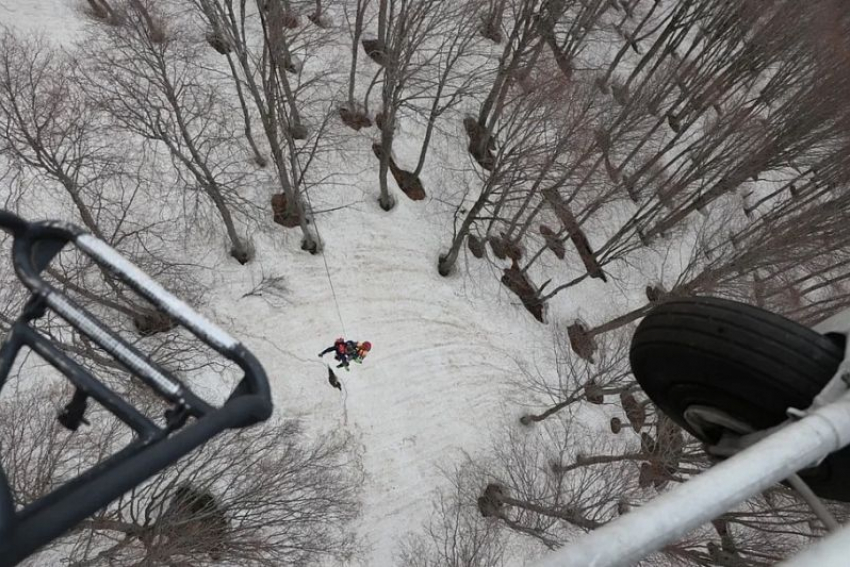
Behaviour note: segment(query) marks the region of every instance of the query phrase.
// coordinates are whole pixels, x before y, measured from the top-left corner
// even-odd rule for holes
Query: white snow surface
[[[333,286],[338,298],[347,337],[371,341],[374,348],[361,367],[353,363],[351,372],[336,371],[346,390],[342,396],[327,384],[325,369],[316,355],[343,333],[322,259],[291,251],[296,244],[273,242],[258,246],[258,257],[278,258],[291,293],[290,302],[281,309],[270,309],[259,299],[236,300],[244,290],[234,281],[231,293],[220,293],[213,318],[223,322],[260,358],[269,373],[279,413],[299,417],[318,431],[342,426],[355,434],[363,450],[363,463],[367,476],[361,532],[368,545],[374,546],[364,565],[391,566],[401,535],[416,528],[428,517],[433,489],[445,481],[439,471],[460,459],[460,449],[473,452],[490,439],[489,430],[514,417],[501,408],[501,394],[516,365],[512,360],[524,358],[524,346],[532,342],[548,344],[548,331],[519,307],[510,304],[505,295],[489,297],[465,290],[462,276],[443,278],[435,271],[442,231],[432,229],[427,205],[402,200],[390,214],[382,212],[371,198],[355,206],[319,219]],[[234,267],[232,279],[249,276]]]
[[[80,14],[86,0],[29,0],[0,0],[0,25],[34,33],[42,33],[54,41],[64,43],[70,43],[79,35],[85,24]]]
[[[220,247],[214,284],[201,311],[254,352],[268,372],[278,415],[301,419],[311,435],[342,427],[353,433],[361,449],[366,481],[359,533],[369,551],[354,564],[377,567],[394,566],[400,541],[407,532],[417,530],[430,513],[432,492],[446,481],[440,469],[450,469],[465,452],[474,453],[489,444],[491,432],[517,419],[522,409],[505,400],[518,365],[551,357],[551,323],[570,323],[577,315],[593,325],[641,303],[638,296],[646,282],[603,284],[591,279],[557,297],[548,307],[548,325],[540,325],[498,281],[498,274],[484,263],[461,255],[455,274],[444,279],[437,272],[438,255],[447,248],[452,236],[451,208],[442,201],[457,202],[461,184],[447,164],[469,166],[458,119],[458,140],[436,137],[423,178],[428,200],[411,202],[389,181],[398,205],[388,214],[378,207],[377,163],[370,149],[372,132],[350,134],[359,151],[340,160],[342,171],[357,172],[344,184],[316,188],[310,195],[317,211],[350,205],[316,217],[325,254],[312,256],[299,250],[300,235],[266,221],[266,231],[253,235],[257,261],[241,267]],[[72,41],[86,25],[74,0],[0,0],[0,23],[66,43]],[[327,384],[325,365],[316,355],[343,334],[347,338],[372,341],[373,350],[362,366],[353,364],[351,372],[337,371],[346,390],[342,395]],[[273,306],[259,297],[242,297],[265,276],[284,276],[289,294]],[[401,163],[415,164],[422,133],[401,131],[393,152]],[[581,272],[562,266],[555,281],[565,281]],[[606,428],[607,417],[601,414],[588,427]]]

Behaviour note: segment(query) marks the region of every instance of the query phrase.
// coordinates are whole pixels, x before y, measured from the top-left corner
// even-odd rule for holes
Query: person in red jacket
[[[336,360],[340,362],[336,367],[349,370],[349,361],[353,360],[354,362],[361,363],[365,357],[371,350],[371,344],[369,341],[359,342],[347,340],[341,337],[335,341],[333,346],[327,348],[318,355],[320,358],[329,353],[334,351]]]

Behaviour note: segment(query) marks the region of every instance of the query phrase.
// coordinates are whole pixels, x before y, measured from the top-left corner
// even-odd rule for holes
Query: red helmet
[[[361,349],[367,352],[371,350],[371,344],[369,341],[365,341],[360,344]]]

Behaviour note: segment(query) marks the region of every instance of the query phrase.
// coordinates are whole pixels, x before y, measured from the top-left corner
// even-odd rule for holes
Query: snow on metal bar
[[[819,409],[800,421],[789,425],[740,453],[627,514],[543,558],[533,567],[610,567],[630,565],[732,508],[752,496],[850,443],[850,393],[836,401]],[[798,563],[802,566],[816,563]]]
[[[815,543],[798,555],[775,566],[776,567],[811,567],[815,565],[819,567],[846,567],[848,563],[848,552],[850,552],[850,525]]]
[[[134,281],[149,299],[153,299],[160,303],[165,312],[179,321],[195,333],[220,348],[230,350],[238,345],[238,341],[232,337],[225,331],[198,313],[182,301],[174,296],[103,241],[89,234],[83,234],[76,238],[77,245],[84,251],[116,272]]]
[[[164,393],[175,396],[180,392],[181,387],[132,351],[116,340],[99,325],[60,294],[50,293],[46,299],[48,306],[107,351],[138,374],[146,378]]]

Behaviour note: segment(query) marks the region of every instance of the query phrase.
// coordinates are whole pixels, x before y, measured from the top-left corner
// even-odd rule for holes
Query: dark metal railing
[[[107,244],[73,225],[53,221],[30,223],[0,209],[0,229],[13,234],[12,264],[20,281],[31,293],[0,348],[0,391],[5,384],[20,348],[29,347],[75,385],[75,394],[58,418],[67,429],[76,430],[84,421],[88,399],[92,398],[133,430],[133,440],[116,453],[50,493],[18,510],[0,462],[0,566],[13,566],[44,545],[71,529],[74,525],[165,468],[226,429],[241,428],[267,419],[273,410],[267,375],[257,359],[235,339],[172,295]],[[66,246],[74,246],[225,358],[235,363],[245,373],[227,400],[219,408],[193,393],[185,384],[40,276],[52,259]],[[50,310],[119,362],[131,375],[151,388],[168,406],[161,426],[71,358],[34,326],[34,322]]]

